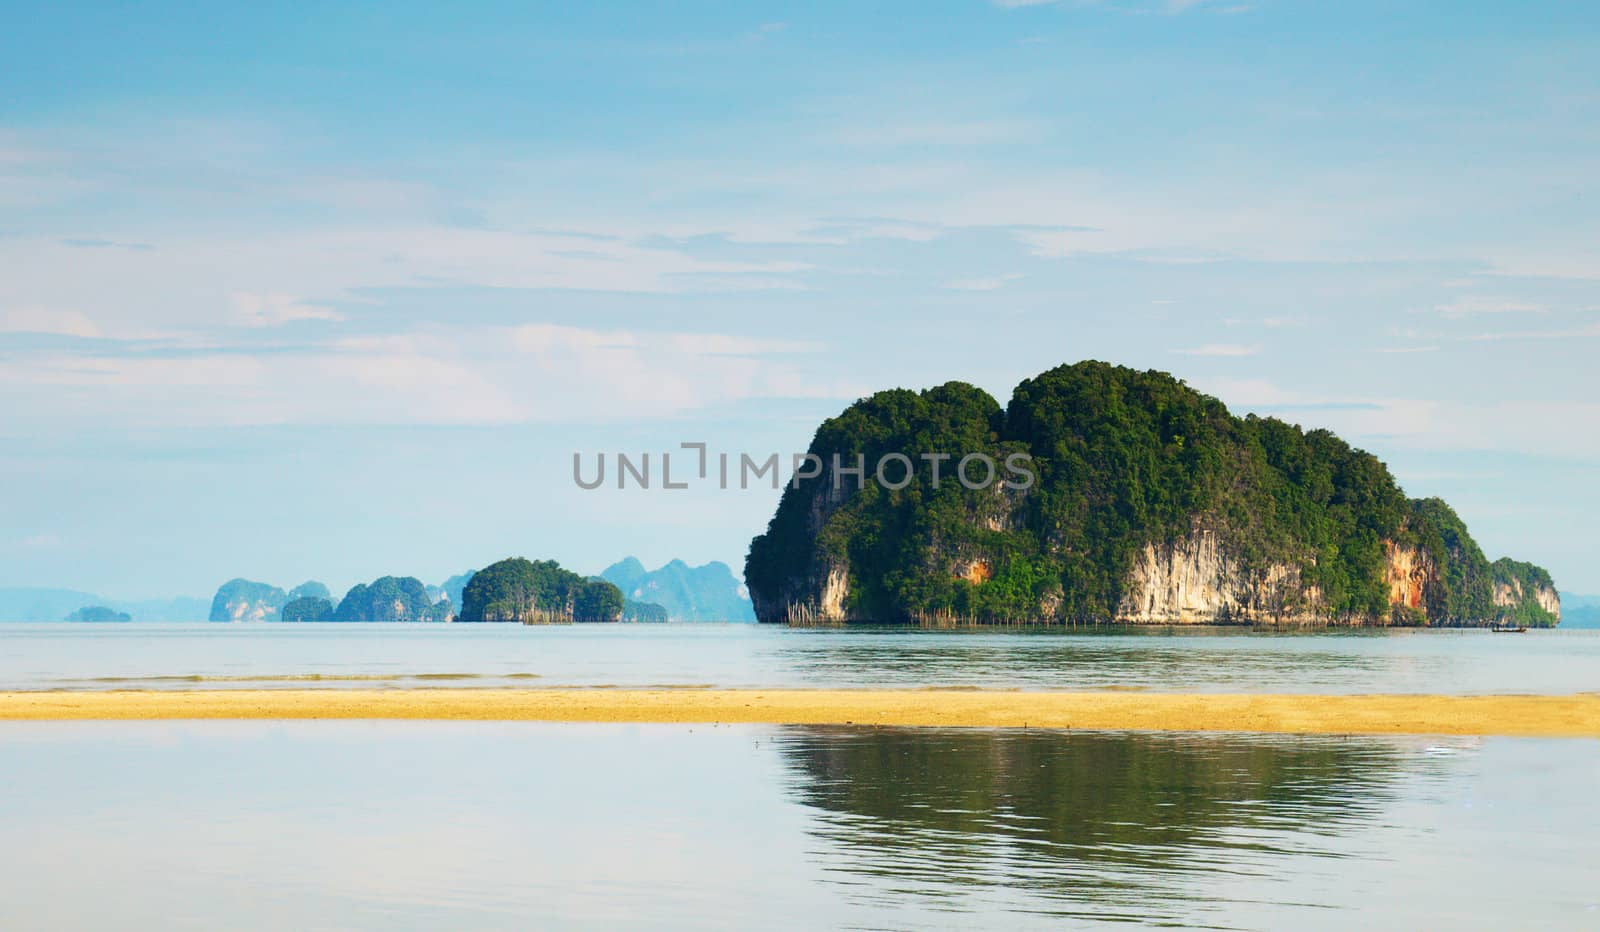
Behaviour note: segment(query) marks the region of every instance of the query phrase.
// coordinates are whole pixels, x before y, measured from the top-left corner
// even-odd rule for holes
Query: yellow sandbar
[[[230,689],[210,690],[63,692],[0,692],[0,720],[321,719],[380,719],[580,722],[826,724],[1064,728],[1122,730],[1311,733],[1600,736],[1600,694],[1537,696],[1206,694],[923,690],[489,689]]]

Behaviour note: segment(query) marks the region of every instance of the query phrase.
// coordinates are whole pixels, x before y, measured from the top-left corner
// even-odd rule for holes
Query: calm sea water
[[[1344,926],[1360,921],[1403,927],[1600,926],[1600,742],[1583,740],[1166,735],[1086,732],[412,722],[0,723],[0,928],[796,928],[948,928],[1053,926],[1092,919],[1229,928]],[[748,626],[91,625],[0,625],[0,688],[579,686],[886,686],[1363,692],[1574,692],[1600,687],[1600,632],[1426,631],[1276,635],[1236,632],[967,633],[797,630]]]
[[[576,625],[572,626],[323,624],[73,625],[59,624],[0,624],[0,689],[51,689],[320,686],[638,686],[805,687],[972,686],[1031,689],[1139,688],[1170,691],[1254,691],[1449,693],[1566,693],[1600,690],[1600,631],[1533,631],[1523,634],[1435,630],[1274,634],[1243,631],[974,633],[891,630],[803,630],[751,625]]]
[[[687,928],[1031,928],[1102,919],[1209,927],[1592,928],[1600,924],[1600,742],[1578,740],[1309,738],[980,730],[374,722],[172,723],[9,723],[0,728],[0,929]]]

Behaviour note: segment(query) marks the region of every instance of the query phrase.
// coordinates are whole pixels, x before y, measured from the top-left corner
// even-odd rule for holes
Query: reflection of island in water
[[[780,739],[799,800],[828,814],[815,832],[830,846],[822,857],[832,875],[858,895],[881,898],[886,890],[938,898],[995,897],[1037,910],[1043,896],[1056,913],[1158,917],[1167,899],[1174,915],[1189,914],[1212,894],[1206,881],[1275,874],[1292,886],[1282,894],[1294,900],[1293,873],[1342,854],[1338,841],[1374,816],[1407,754],[1401,745],[1374,739],[825,728],[787,728]],[[877,882],[855,884],[862,874]]]
[[[776,654],[785,668],[799,671],[807,683],[830,685],[1010,685],[1049,688],[1145,687],[1160,683],[1162,689],[1315,691],[1355,680],[1371,684],[1396,674],[1441,682],[1448,674],[1445,656],[1394,656],[1379,649],[1358,650],[1364,644],[1381,647],[1383,635],[1363,632],[1322,639],[1290,635],[1252,637],[1235,631],[1164,629],[1159,633],[1122,628],[1114,638],[1102,631],[1081,636],[1067,633],[991,635],[982,633],[943,638],[908,632],[865,637],[855,632],[776,642]]]

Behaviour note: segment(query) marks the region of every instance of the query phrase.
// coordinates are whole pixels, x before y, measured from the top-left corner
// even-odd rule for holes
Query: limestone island
[[[1232,415],[1223,404],[1168,374],[1089,361],[1053,369],[1017,385],[1006,408],[976,386],[954,381],[925,391],[886,390],[859,401],[820,425],[808,450],[815,470],[797,470],[766,530],[751,542],[744,573],[759,621],[802,625],[867,623],[924,625],[1061,624],[1549,627],[1560,621],[1560,599],[1548,571],[1506,558],[1490,562],[1451,507],[1438,498],[1408,499],[1383,462],[1325,430],[1305,430],[1276,418]],[[969,472],[958,482],[957,467],[976,453]],[[984,463],[1002,465],[1003,482],[995,479]]]

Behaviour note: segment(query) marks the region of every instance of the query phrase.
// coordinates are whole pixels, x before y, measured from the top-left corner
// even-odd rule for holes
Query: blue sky
[[[1018,380],[1087,357],[1171,371],[1233,406],[1336,430],[1388,461],[1409,493],[1451,500],[1487,550],[1547,564],[1564,590],[1600,592],[1600,396],[1600,13],[1590,3],[1151,2],[732,5],[317,5],[314,13],[270,5],[65,4],[6,8],[0,56],[0,585],[65,585],[127,598],[206,592],[236,574],[287,585],[315,576],[339,588],[389,572],[435,581],[511,553],[551,557],[591,573],[626,554],[739,564],[776,502],[773,491],[578,491],[569,479],[572,452],[662,450],[690,440],[750,453],[803,450],[817,421],[874,389],[968,379],[1004,400]]]

